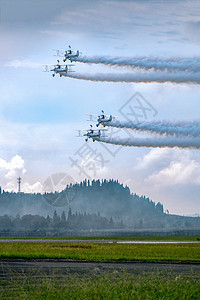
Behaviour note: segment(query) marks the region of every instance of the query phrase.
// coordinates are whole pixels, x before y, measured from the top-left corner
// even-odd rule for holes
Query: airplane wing
[[[43,72],[50,72],[50,68],[53,66],[50,65],[43,65],[41,66],[45,68]]]
[[[51,49],[57,53],[55,54],[53,55],[55,56],[64,57],[65,50],[61,49]]]
[[[83,133],[81,132],[84,130],[75,130],[77,133],[78,134],[77,137],[83,137]]]
[[[98,115],[92,114],[85,114],[87,115],[89,119],[86,121],[96,122],[97,120]]]
[[[82,137],[84,133],[84,132],[88,132],[90,130],[74,130],[78,133],[78,137]]]

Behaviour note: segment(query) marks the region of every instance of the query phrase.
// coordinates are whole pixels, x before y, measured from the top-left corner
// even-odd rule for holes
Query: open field
[[[0,279],[0,291],[1,299],[85,299],[200,299],[200,279],[198,275],[192,272],[189,274],[174,274],[170,272],[154,272],[139,274],[139,275],[127,273],[126,271],[121,273],[115,270],[107,273],[99,274],[97,269],[92,272],[94,273],[86,274],[70,274],[60,277],[54,275],[50,277],[46,276],[41,273],[37,273],[38,277],[32,277],[22,273],[20,276],[13,276],[6,280]]]
[[[26,243],[22,240],[19,242],[10,241],[0,243],[0,299],[73,299],[191,299],[200,299],[200,243],[196,244],[196,240],[190,240],[195,243],[167,244],[118,244],[117,241],[125,239],[116,239],[114,243],[95,242],[91,242],[87,239],[79,244],[77,239],[69,243],[59,241],[58,239],[55,243],[52,239],[42,243],[38,241]]]
[[[191,262],[200,263],[200,244],[187,244],[183,243],[179,244],[129,244],[107,243],[92,243],[88,242],[76,243],[49,242],[42,243],[8,242],[0,243],[0,258],[15,258],[38,259],[62,259],[71,260],[94,261],[130,261],[153,262]]]

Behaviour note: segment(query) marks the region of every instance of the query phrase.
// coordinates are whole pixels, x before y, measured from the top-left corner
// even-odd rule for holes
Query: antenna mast
[[[17,179],[18,187],[18,193],[20,193],[20,189],[21,181],[20,175]]]

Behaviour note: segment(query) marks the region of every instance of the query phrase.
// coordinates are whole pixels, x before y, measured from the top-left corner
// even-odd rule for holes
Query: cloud
[[[184,32],[187,38],[192,41],[199,44],[200,42],[200,21],[195,21],[197,22],[187,22],[184,27]]]
[[[182,156],[181,157],[177,157],[176,160],[172,160],[169,164],[169,165],[159,170],[148,176],[145,180],[146,183],[158,186],[167,187],[179,185],[199,185],[200,183],[200,163],[196,161],[190,157],[186,156],[186,157]]]
[[[0,159],[0,170],[6,172],[5,177],[8,179],[13,179],[11,178],[18,176],[20,172],[21,173],[23,174],[26,173],[26,169],[24,167],[24,161],[21,156],[17,155],[13,156],[9,162],[1,158]]]
[[[41,64],[25,59],[15,59],[10,61],[9,61],[6,63],[5,64],[6,67],[21,68],[30,68],[32,69],[41,68]]]
[[[15,155],[9,161],[3,160],[5,159],[0,158],[0,173],[2,176],[2,183],[4,183],[4,190],[7,191],[11,192],[13,191],[17,191],[17,177],[23,175],[27,172],[24,166],[25,164],[24,159],[19,155]],[[38,181],[32,184],[25,182],[22,181],[21,186],[21,191],[25,192],[26,193],[38,193],[43,191],[43,185]]]
[[[26,182],[23,185],[22,183],[22,188],[21,188],[24,193],[42,193],[44,192],[43,187],[43,186],[39,181],[33,184],[30,184]]]
[[[142,158],[138,159],[138,163],[135,168],[136,171],[143,174],[143,179],[145,183],[150,189],[153,188],[176,186],[179,190],[180,185],[191,186],[200,184],[200,164],[194,157],[194,153],[189,150],[169,149],[153,149],[146,153]]]
[[[85,146],[78,150],[75,154],[80,154],[78,155],[82,158],[81,159],[80,161],[76,160],[74,164],[73,160],[74,161],[72,157],[71,156],[70,160],[72,163],[72,170],[73,168],[74,167],[78,167],[79,171],[79,175],[83,174],[87,177],[92,180],[94,178],[105,178],[108,174],[109,169],[106,165],[109,161],[105,159],[103,155],[92,148],[87,144],[85,144]]]
[[[67,10],[63,9],[61,13],[55,16],[54,20],[50,23],[53,25],[66,25],[73,29],[78,27],[86,29],[87,27],[90,31],[94,31],[100,34],[106,30],[107,31],[109,30],[110,33],[122,31],[122,28],[129,26],[130,27],[135,21],[134,17],[139,15],[143,16],[145,12],[149,9],[148,5],[134,2],[127,1],[123,2],[115,1],[98,1],[100,2],[87,3],[82,7],[82,3],[75,9],[70,9],[68,6]]]
[[[156,164],[156,165],[161,163],[167,159],[172,151],[170,151],[172,150],[167,148],[159,149],[161,148],[157,148],[149,151],[143,158],[139,158],[138,161],[138,165],[137,163],[136,169],[147,168],[151,167],[151,166]]]

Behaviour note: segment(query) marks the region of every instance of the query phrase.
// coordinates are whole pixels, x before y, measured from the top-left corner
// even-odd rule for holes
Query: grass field
[[[0,280],[0,298],[3,299],[80,299],[84,300],[89,299],[155,299],[200,299],[200,277],[196,274],[181,274],[177,275],[169,273],[150,273],[138,275],[130,274],[126,273],[120,274],[113,272],[112,273],[83,275],[68,275],[58,279],[54,276],[50,277],[42,277],[38,279],[31,278],[24,274],[19,277],[14,276],[6,280]]]
[[[75,260],[98,261],[131,261],[154,262],[200,262],[200,244],[120,244],[114,243],[110,244],[106,243],[64,243],[60,242],[52,243],[40,243],[6,242],[0,244],[0,258],[15,258],[38,259],[62,259]]]
[[[164,268],[163,271],[150,271],[138,274],[133,273],[129,273],[125,270],[117,271],[114,266],[113,271],[100,272],[97,267],[86,273],[76,273],[71,272],[59,275],[53,272],[50,276],[46,274],[42,274],[40,270],[35,269],[36,274],[29,269],[29,273],[21,272],[17,274],[11,270],[11,274],[4,279],[0,279],[0,299],[90,299],[159,299],[200,299],[200,278],[198,269],[192,269],[192,264],[188,269],[187,273],[174,273]],[[0,259],[15,259],[19,258],[32,259],[57,259],[91,261],[130,261],[153,262],[189,262],[200,263],[200,244],[141,244],[95,243],[78,243],[75,239],[73,243],[51,242],[42,243],[38,242],[34,243],[16,242],[6,242],[0,243]],[[181,238],[170,238],[166,240],[192,240],[196,241],[196,239],[179,237]],[[146,238],[137,238],[133,237],[132,240],[153,240],[151,237]],[[165,240],[167,239],[157,238],[155,240]],[[115,238],[118,240],[125,238]]]

